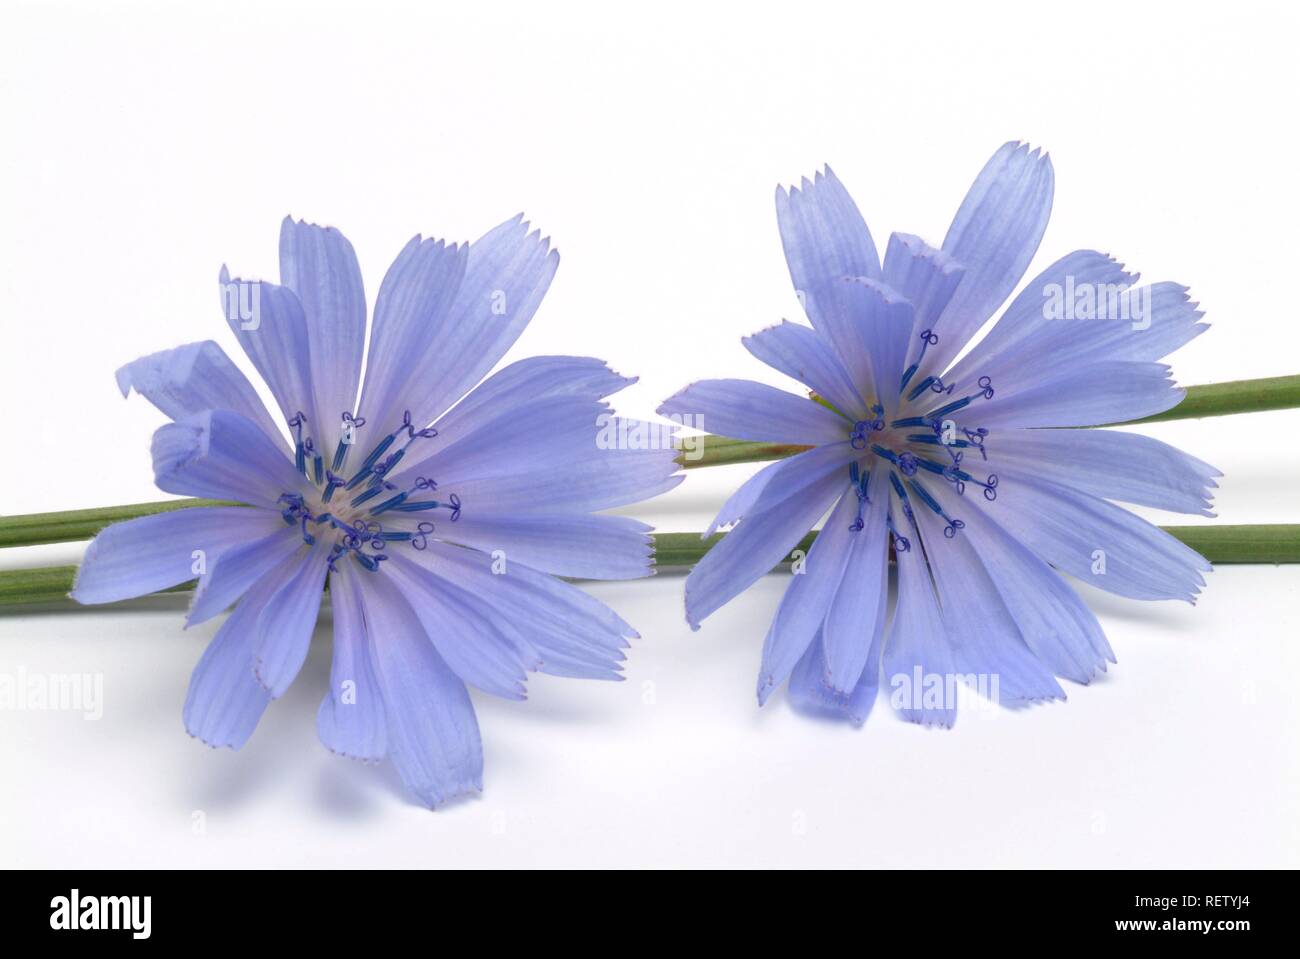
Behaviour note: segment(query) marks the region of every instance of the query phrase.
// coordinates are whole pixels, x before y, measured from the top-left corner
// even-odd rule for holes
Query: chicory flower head
[[[242,373],[213,341],[195,343],[139,359],[116,374],[124,396],[133,388],[175,421],[158,429],[152,445],[156,484],[166,492],[248,504],[183,509],[110,526],[91,543],[72,595],[81,603],[106,603],[199,579],[187,624],[202,623],[235,604],[194,671],[184,709],[188,732],[212,746],[239,747],[248,739],[270,701],[286,691],[305,660],[328,580],[333,616],[332,680],[316,717],[320,738],[333,752],[363,760],[392,759],[410,790],[430,806],[482,787],[482,749],[467,686],[521,700],[527,671],[616,680],[632,629],[612,611],[557,576],[620,580],[651,572],[650,528],[632,519],[592,514],[658,494],[678,484],[673,450],[620,450],[596,441],[612,419],[603,398],[633,383],[589,357],[544,356],[521,360],[483,380],[532,318],[558,266],[558,254],[518,216],[468,245],[412,238],[388,271],[375,301],[364,387],[358,397],[368,317],[354,249],[339,231],[285,219],[280,236],[281,285],[220,277],[226,320],[277,401],[292,446]]]
[[[1081,249],[1059,259],[1023,288],[983,339],[957,357],[1018,284],[1038,247],[1049,217],[1055,176],[1048,156],[1012,142],[998,150],[977,177],[938,249],[909,234],[892,234],[881,263],[865,221],[831,169],[775,197],[788,268],[812,327],[785,322],[743,340],[758,359],[808,386],[812,399],[751,381],[719,380],[697,382],[662,404],[662,414],[692,414],[710,432],[747,440],[807,445],[814,448],[765,467],[728,499],[711,528],[740,522],[693,570],[686,582],[686,611],[693,627],[774,567],[829,510],[821,532],[786,591],[765,642],[757,690],[760,704],[786,679],[796,705],[865,721],[884,671],[899,713],[911,721],[948,726],[955,720],[954,677],[974,680],[1005,704],[1064,698],[1057,676],[1086,684],[1115,659],[1096,618],[1059,573],[1067,573],[1121,596],[1145,600],[1194,598],[1210,565],[1199,554],[1111,501],[1207,515],[1216,469],[1157,440],[1125,432],[1076,429],[1131,420],[1168,410],[1184,397],[1159,360],[1206,329],[1185,288],[1169,282],[1136,287],[1137,277],[1106,254]],[[888,561],[896,556],[897,601],[887,628]]]

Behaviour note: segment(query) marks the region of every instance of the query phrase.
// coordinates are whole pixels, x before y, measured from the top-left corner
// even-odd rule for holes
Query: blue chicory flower
[[[305,660],[328,578],[334,620],[331,683],[316,717],[320,740],[337,754],[368,761],[391,758],[411,791],[430,806],[482,787],[482,745],[466,684],[506,698],[523,699],[526,671],[616,680],[632,628],[605,606],[555,576],[613,579],[643,577],[651,571],[650,527],[629,518],[593,514],[662,493],[680,482],[671,450],[622,450],[596,441],[613,420],[603,398],[633,383],[590,357],[540,356],[513,363],[483,380],[532,318],[558,266],[558,255],[520,215],[468,245],[412,238],[388,271],[375,302],[364,386],[357,401],[368,315],[360,271],[351,245],[338,230],[285,219],[280,236],[281,285],[220,277],[228,323],[273,395],[292,436],[292,447],[247,380],[214,341],[196,343],[137,359],[116,374],[124,396],[133,388],[174,421],[155,432],[152,447],[156,484],[169,493],[237,501],[248,506],[188,508],[109,526],[91,543],[71,596],[82,603],[107,603],[148,593],[199,577],[187,625],[202,623],[236,603],[194,670],[183,714],[188,732],[212,746],[241,747],[271,700],[285,692]]]
[[[913,722],[949,726],[955,719],[952,678],[992,682],[1004,705],[1065,697],[1055,676],[1086,684],[1115,659],[1094,615],[1058,573],[1068,573],[1110,592],[1140,600],[1193,599],[1210,565],[1199,554],[1110,500],[1206,515],[1218,470],[1163,443],[1129,432],[1075,429],[1141,418],[1174,407],[1184,395],[1158,360],[1207,328],[1184,287],[1168,282],[1136,288],[1136,278],[1106,254],[1080,249],[1057,260],[1027,285],[968,354],[957,356],[1021,280],[1047,225],[1055,178],[1049,158],[1009,142],[985,164],[938,249],[907,233],[891,235],[882,265],[862,215],[831,169],[776,197],[779,227],[790,272],[812,327],[784,322],[743,340],[756,358],[810,387],[812,400],[755,382],[719,379],[695,383],[662,404],[662,414],[691,414],[704,429],[730,437],[813,447],[761,470],[730,497],[710,529],[740,522],[693,570],[686,582],[686,616],[693,627],[774,567],[829,510],[824,527],[785,593],[764,644],[758,687],[760,705],[786,679],[795,705],[866,721],[884,673],[899,713]],[[897,601],[886,629],[890,546],[896,557]]]

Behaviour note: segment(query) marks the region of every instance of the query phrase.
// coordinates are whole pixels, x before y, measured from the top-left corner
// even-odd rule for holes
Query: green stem
[[[1300,563],[1300,524],[1290,525],[1243,525],[1171,526],[1162,528],[1216,564],[1265,563]],[[0,607],[66,602],[76,574],[76,566],[53,567],[0,571]],[[706,538],[689,533],[661,533],[653,535],[657,567],[688,567],[698,562],[727,533],[718,533]],[[810,532],[795,548],[807,554],[817,535]],[[194,582],[188,582],[159,592],[178,593],[193,590]]]
[[[0,607],[8,606],[53,603],[73,603],[68,598],[77,570],[77,566],[59,566],[0,571]],[[191,581],[159,591],[159,593],[177,593],[192,590],[196,583]]]
[[[1128,425],[1293,408],[1300,407],[1300,375],[1236,381],[1188,387],[1184,399],[1172,409],[1149,417],[1111,425]],[[699,445],[686,448],[677,460],[686,469],[779,459],[805,451],[811,446],[745,441],[707,435],[686,438],[686,442]]]
[[[201,499],[183,499],[98,508],[0,517],[0,547],[79,541],[91,539],[106,526],[125,520],[197,506],[224,506],[241,504],[224,501]]]

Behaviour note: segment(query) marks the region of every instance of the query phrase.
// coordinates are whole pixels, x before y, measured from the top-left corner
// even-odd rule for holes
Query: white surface
[[[594,354],[643,379],[620,398],[620,410],[642,415],[689,380],[712,375],[781,380],[748,356],[738,338],[797,311],[776,234],[772,189],[831,161],[882,242],[896,228],[938,240],[974,173],[1002,141],[1019,137],[1051,149],[1058,177],[1054,216],[1037,264],[1083,245],[1106,249],[1152,278],[1190,283],[1215,326],[1174,360],[1183,383],[1300,372],[1295,303],[1297,16],[1294,5],[976,4],[656,4],[621,13],[614,5],[182,5],[5,3],[0,18],[0,292],[0,404],[6,410],[0,508],[9,513],[153,500],[147,442],[161,418],[145,401],[119,399],[111,373],[122,361],[182,342],[214,337],[244,364],[220,318],[215,283],[219,266],[275,277],[277,224],[285,212],[340,226],[356,244],[371,296],[392,256],[417,231],[466,240],[522,208],[556,239],[565,260],[544,306],[510,357],[550,351]],[[325,627],[302,676],[241,753],[213,752],[186,737],[179,717],[189,672],[216,622],[185,634],[176,601],[64,615],[0,615],[0,671],[103,673],[104,718],[29,711],[0,714],[0,865],[772,863],[776,864],[1300,865],[1297,675],[1300,567],[1216,570],[1199,606],[1141,605],[1090,592],[1120,662],[1099,685],[1069,688],[1069,703],[985,719],[970,710],[948,734],[898,722],[883,702],[860,732],[794,715],[781,697],[759,712],[752,698],[760,645],[785,579],[772,575],[690,634],[681,616],[681,576],[591,588],[642,631],[622,685],[539,679],[523,705],[476,697],[486,750],[486,796],[435,814],[409,804],[389,768],[352,766],[316,744],[313,715],[329,669]],[[1151,431],[1226,469],[1218,510],[1224,522],[1300,522],[1300,411],[1165,425]],[[664,529],[698,529],[752,466],[696,472],[673,494],[633,511]],[[78,546],[0,552],[0,568],[76,560]]]

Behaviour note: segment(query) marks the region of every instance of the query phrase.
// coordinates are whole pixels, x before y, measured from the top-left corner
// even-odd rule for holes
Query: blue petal
[[[401,555],[395,555],[384,565],[384,571],[405,597],[444,662],[461,680],[486,692],[508,699],[521,700],[525,698],[526,668],[518,649],[510,643],[462,590]]]
[[[255,423],[236,413],[214,409],[162,427],[153,436],[152,453],[156,484],[161,490],[182,495],[235,500],[272,509],[282,509],[277,500],[284,493],[307,494],[312,490],[290,461],[284,449],[273,442]]]
[[[411,384],[416,390],[410,403],[418,421],[432,421],[479,382],[496,364],[528,325],[547,291],[559,263],[559,254],[520,214],[496,227],[468,246],[468,263],[453,305],[442,327],[434,331],[434,346],[424,358]]]
[[[988,680],[990,689],[995,678],[1000,703],[1018,706],[1035,701],[1066,698],[1055,678],[1025,643],[1017,626],[970,541],[960,533],[948,540],[942,533],[944,522],[922,504],[916,503],[915,514],[940,601],[947,635],[951,638],[955,670],[964,677]]]
[[[854,534],[848,530],[856,515],[858,497],[850,490],[842,496],[809,551],[801,572],[793,575],[778,608],[765,640],[757,687],[759,705],[765,704],[772,691],[788,678],[791,671],[820,631],[832,601],[841,584],[850,555]]]
[[[845,319],[843,341],[848,352],[840,355],[864,398],[883,407],[890,417],[898,410],[899,390],[913,324],[913,310],[911,304],[894,291],[873,280],[865,278],[846,278],[829,285],[828,291],[836,308]]]
[[[1007,372],[1016,372],[1023,367],[1023,354],[1016,348],[1044,327],[1069,325],[1071,321],[1049,319],[1048,296],[1051,290],[1064,290],[1070,285],[1095,289],[1128,286],[1137,278],[1125,271],[1124,265],[1108,255],[1091,250],[1076,250],[1055,261],[1025,286],[981,340],[973,346],[969,354],[955,364],[945,379],[954,382],[966,382],[984,374],[1000,379]],[[1037,357],[1040,362],[1054,357]]]
[[[377,761],[386,755],[387,717],[372,661],[370,638],[364,621],[357,579],[370,573],[344,567],[330,576],[331,605],[333,613],[333,653],[329,690],[325,695],[317,713],[317,730],[322,743],[335,754],[364,761]]]
[[[867,408],[852,379],[832,347],[818,332],[809,327],[785,321],[743,339],[742,343],[759,360],[802,383],[840,410],[856,419],[865,419]]]
[[[70,595],[75,601],[85,604],[107,603],[153,593],[195,578],[226,552],[283,525],[278,513],[240,507],[182,509],[117,523],[102,530],[88,546]]]
[[[464,683],[451,671],[439,655],[409,605],[388,576],[376,575],[360,580],[363,611],[372,642],[370,648],[387,718],[387,752],[408,789],[425,803],[435,807],[454,798],[482,789],[482,747],[474,711]]]
[[[263,281],[251,281],[232,277],[224,266],[219,277],[224,310],[228,324],[248,356],[269,387],[286,420],[291,421],[300,413],[306,414],[309,426],[306,436],[317,426],[310,362],[310,343],[302,307],[295,294],[285,287]],[[231,308],[231,291],[246,288],[257,290],[251,319],[245,320],[239,312]]]
[[[706,553],[688,575],[685,586],[687,619],[693,629],[697,629],[702,620],[743,591],[780,562],[844,491],[847,479],[838,466],[825,474],[800,477],[805,482],[782,501],[764,512],[750,515]]]
[[[522,407],[500,408],[475,429],[448,441],[440,434],[432,445],[433,453],[392,475],[408,472],[412,475],[434,477],[442,488],[450,488],[467,480],[491,477],[513,467],[517,463],[527,463],[530,470],[547,471],[582,461],[596,461],[608,458],[609,451],[600,446],[601,423],[612,418],[608,405],[592,398],[573,395],[554,395]]]
[[[967,271],[939,321],[932,327],[940,340],[927,352],[920,375],[943,370],[1018,284],[1037,249],[1050,215],[1055,177],[1049,157],[1023,144],[1009,142],[999,149],[980,172],[950,226],[941,248]]]
[[[828,474],[836,469],[847,469],[850,462],[858,456],[847,441],[820,446],[768,464],[738,488],[724,504],[704,535],[712,535],[717,529],[734,524],[746,516],[761,513],[783,502],[793,493],[802,490],[812,478]]]
[[[145,356],[122,367],[116,373],[117,383],[125,398],[133,388],[171,419],[178,420],[211,409],[226,409],[240,414],[261,426],[270,438],[279,439],[281,435],[249,381],[214,341],[202,341]]]
[[[271,698],[253,674],[253,652],[257,637],[257,622],[265,603],[293,574],[296,566],[286,565],[261,580],[235,609],[208,646],[192,675],[183,712],[184,723],[189,734],[212,746],[238,749],[248,740]]]
[[[866,224],[850,196],[828,166],[824,175],[819,172],[811,183],[805,178],[799,188],[775,191],[778,223],[791,277],[812,325],[833,344],[839,356],[848,363],[853,356],[847,325],[850,319],[834,307],[829,285],[846,277],[864,277],[879,279],[881,274],[878,254]]]
[[[188,613],[186,623],[188,627],[207,621],[227,608],[242,596],[265,575],[281,566],[305,546],[299,528],[286,526],[279,514],[272,514],[278,528],[262,537],[244,542],[228,550],[209,562],[206,574],[201,578]]]
[[[795,668],[790,678],[789,693],[792,705],[806,712],[847,719],[856,726],[861,726],[868,718],[878,694],[880,653],[881,645],[878,633],[869,648],[866,665],[857,684],[847,693],[836,692],[826,682],[829,667],[826,660],[823,638],[820,634],[809,647]]]
[[[1193,599],[1205,583],[1201,574],[1211,568],[1205,559],[1166,532],[1116,505],[1058,485],[1012,472],[1000,477],[997,502],[986,505],[986,514],[1046,562],[1101,589],[1138,600]]]
[[[291,579],[267,601],[257,623],[258,638],[255,650],[255,676],[275,699],[281,697],[297,675],[306,657],[320,611],[331,546],[322,538],[309,550]]]
[[[415,236],[400,252],[383,280],[377,297],[360,408],[371,429],[379,438],[398,427],[406,410],[410,410],[420,427],[427,421],[420,418],[425,413],[411,402],[410,393],[419,379],[429,375],[433,352],[447,348],[449,314],[466,270],[469,249],[463,245],[448,245],[443,241]]]
[[[1057,372],[1105,361],[1154,361],[1167,355],[1208,329],[1197,303],[1191,301],[1186,287],[1168,282],[1136,287],[1136,278],[1110,256],[1083,249],[1063,257],[1028,284],[986,336],[950,372],[944,382],[965,383],[987,374],[999,387],[1012,385],[1046,368]],[[1092,301],[1065,301],[1088,294]]]
[[[717,435],[744,440],[813,445],[847,440],[852,424],[819,403],[760,383],[737,379],[699,380],[663,402],[656,412],[664,416],[676,415],[694,417],[693,426]]]
[[[823,650],[827,671],[822,679],[836,695],[849,696],[862,679],[869,679],[874,690],[887,608],[889,534],[886,525],[886,513],[889,500],[888,470],[878,465],[871,473],[868,490],[870,501],[864,512],[864,528],[853,535],[844,574],[828,611],[823,629]],[[872,673],[870,677],[864,676],[864,669]]]
[[[628,638],[636,638],[636,632],[610,609],[579,589],[507,558],[503,567],[491,554],[430,541],[427,549],[406,555],[444,581],[459,586],[464,592],[463,600],[480,599],[476,607],[517,650],[526,668],[556,675],[616,679]]]
[[[889,628],[883,654],[883,671],[888,684],[891,703],[903,719],[915,723],[950,728],[956,720],[955,677],[951,640],[938,603],[924,555],[918,545],[897,555],[897,602],[894,616]]]
[[[942,250],[931,247],[914,234],[893,233],[888,243],[882,273],[884,283],[912,304],[914,315],[914,334],[934,328],[965,274],[965,269]]]
[[[596,511],[634,503],[659,495],[679,485],[685,476],[678,471],[677,450],[608,450],[598,457],[579,457],[575,448],[569,465],[548,469],[535,469],[532,464],[512,462],[493,475],[457,482],[455,489],[468,510],[496,515],[517,511],[529,511],[543,513]]]
[[[1015,472],[1055,483],[1092,496],[1171,511],[1213,516],[1210,505],[1220,470],[1161,441],[1143,435],[1115,430],[1036,429],[1000,431],[989,449],[988,469],[994,473]]]
[[[320,420],[312,425],[316,448],[328,457],[336,449],[342,430],[342,412],[355,412],[366,330],[366,302],[360,270],[351,243],[336,229],[323,227],[286,217],[282,223],[280,238],[280,271],[282,284],[296,294],[305,316],[315,413]]]
[[[441,538],[489,553],[499,550],[510,559],[552,575],[586,579],[618,580],[644,577],[651,574],[653,551],[649,534],[652,527],[628,517],[567,513],[498,515],[473,513],[463,514],[456,523],[444,524],[437,530]]]
[[[977,508],[965,512],[966,527],[962,535],[968,536],[975,553],[979,556],[1026,644],[1056,674],[1080,683],[1087,683],[1106,670],[1106,661],[1115,662],[1113,653],[1095,616],[1060,575],[985,516],[983,511]],[[955,496],[945,490],[939,498],[950,510],[955,509]]]
[[[970,414],[971,421],[987,428],[1074,427],[1116,424],[1157,414],[1172,408],[1182,401],[1186,392],[1175,385],[1168,366],[1152,362],[1108,361],[1071,368],[1058,374],[1041,363],[1032,378],[1010,387],[994,381],[995,395],[989,400],[978,399]]]
[[[436,421],[439,438],[446,443],[477,429],[506,410],[523,408],[539,400],[564,394],[598,400],[619,391],[636,382],[636,378],[623,377],[609,369],[603,361],[587,357],[555,356],[536,356],[517,361],[499,370],[476,387],[453,408]]]

